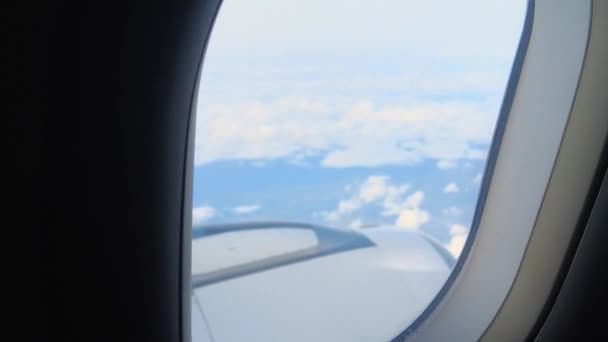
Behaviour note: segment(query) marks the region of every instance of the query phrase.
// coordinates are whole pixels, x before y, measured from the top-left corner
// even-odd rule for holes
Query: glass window
[[[390,340],[408,327],[425,309],[445,283],[467,239],[499,109],[523,24],[526,1],[406,1],[402,0],[362,1],[318,0],[224,0],[205,57],[198,100],[195,149],[192,261],[193,295],[193,328],[206,331],[216,342],[293,340],[320,341]]]

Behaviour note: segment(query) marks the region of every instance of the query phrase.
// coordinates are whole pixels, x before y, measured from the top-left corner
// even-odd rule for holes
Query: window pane
[[[197,113],[195,158],[192,263],[194,309],[192,325],[203,326],[214,341],[277,341],[299,339],[310,341],[390,340],[406,328],[423,312],[447,279],[465,243],[475,209],[482,176],[500,105],[523,24],[526,1],[420,1],[386,0],[376,2],[328,0],[225,0],[215,25],[203,67]],[[229,231],[217,233],[218,224]]]

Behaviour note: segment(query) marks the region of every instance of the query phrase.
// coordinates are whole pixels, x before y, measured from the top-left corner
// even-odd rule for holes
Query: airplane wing
[[[389,227],[370,228],[357,230],[332,228],[306,224],[278,222],[207,226],[194,229],[192,250],[193,318],[202,321],[191,324],[207,328],[193,333],[193,341],[229,342],[234,341],[365,341],[392,338],[419,315],[437,293],[450,273],[455,260],[438,243],[421,233]],[[374,320],[377,324],[356,324],[362,320]]]

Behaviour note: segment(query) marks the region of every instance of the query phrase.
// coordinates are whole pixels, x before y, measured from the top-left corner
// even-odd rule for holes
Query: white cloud
[[[225,160],[248,160],[258,163],[263,160],[284,159],[296,162],[309,158],[319,158],[321,166],[336,168],[357,166],[412,165],[427,160],[435,160],[440,168],[454,167],[459,160],[469,160],[485,158],[485,151],[473,146],[486,145],[490,140],[496,113],[484,103],[474,102],[405,101],[399,106],[386,105],[379,106],[374,102],[335,98],[333,103],[322,97],[301,98],[287,96],[263,102],[255,101],[231,104],[227,103],[206,103],[202,101],[198,111],[195,156],[196,165]]]
[[[334,224],[344,224],[344,220],[351,216],[366,205],[373,204],[381,206],[382,210],[381,215],[384,217],[395,217],[393,224],[398,227],[405,229],[417,229],[430,220],[430,215],[427,211],[422,209],[421,205],[424,199],[424,193],[421,191],[416,191],[408,196],[404,196],[410,186],[406,184],[395,185],[390,183],[390,178],[386,176],[380,176],[374,175],[367,178],[364,182],[360,184],[358,190],[348,198],[339,201],[336,208],[332,211],[323,213],[323,217]],[[353,219],[348,225],[352,227],[356,226],[360,227],[362,223],[360,219]]]
[[[359,195],[362,200],[367,203],[374,201],[380,198],[384,197],[387,192],[389,187],[388,182],[389,177],[385,176],[370,176],[361,186]]]
[[[407,197],[404,203],[404,207],[416,208],[420,206],[424,198],[424,194],[422,191],[418,191]]]
[[[482,175],[483,174],[479,173],[473,178],[473,182],[476,184],[480,184],[482,179]]]
[[[451,237],[449,243],[445,246],[451,254],[455,257],[459,256],[463,248],[467,238],[468,232],[468,228],[460,224],[452,224],[449,228],[449,232]]]
[[[457,162],[452,160],[439,160],[436,165],[437,165],[437,168],[442,169],[442,170],[453,169],[457,167]]]
[[[327,221],[333,222],[337,222],[345,215],[354,212],[362,206],[362,202],[355,196],[345,200],[340,200],[335,210],[323,214]]]
[[[462,210],[460,208],[453,206],[452,206],[442,210],[442,213],[446,215],[453,216],[459,216],[462,214]]]
[[[463,248],[466,241],[466,234],[465,236],[461,235],[457,235],[452,237],[451,237],[450,241],[446,247],[451,254],[455,257],[458,258]]]
[[[202,206],[200,207],[193,208],[192,215],[192,221],[193,225],[197,225],[201,224],[216,215],[216,209],[210,206]]]
[[[359,187],[357,191],[348,198],[339,201],[335,210],[324,213],[325,219],[331,222],[338,222],[342,217],[359,209],[365,204],[375,200],[383,196],[387,188],[388,177],[382,176],[369,176]],[[349,184],[347,192],[350,192],[352,186]]]
[[[252,213],[260,209],[262,207],[259,205],[241,205],[243,206],[238,206],[233,208],[234,213],[239,214],[247,214]]]
[[[390,187],[387,192],[382,204],[383,206],[382,216],[391,216],[398,215],[403,208],[406,207],[411,208],[419,206],[424,196],[424,195],[420,190],[412,194],[405,199],[402,197],[409,188],[409,185],[403,184],[404,185]]]
[[[398,227],[410,230],[415,230],[428,221],[430,217],[429,213],[419,208],[405,208],[400,212],[398,217],[395,223]]]
[[[450,182],[444,187],[443,192],[446,193],[456,193],[460,190],[458,185],[454,182]]]
[[[468,230],[468,228],[463,225],[459,224],[452,224],[450,227],[449,231],[451,236],[459,235],[463,235],[467,234]]]
[[[336,222],[346,215],[354,212],[360,209],[365,205],[374,202],[383,202],[385,210],[392,208],[396,205],[397,198],[406,191],[409,186],[405,184],[398,186],[394,186],[390,184],[390,178],[386,176],[371,175],[355,189],[350,197],[339,201],[335,210],[323,214],[327,220],[332,222]],[[353,190],[351,185],[347,193]]]

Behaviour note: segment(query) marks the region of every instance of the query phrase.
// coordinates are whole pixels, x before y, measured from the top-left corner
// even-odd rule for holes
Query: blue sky
[[[371,3],[362,1],[225,0],[214,29],[203,68],[197,113],[193,214],[195,224],[252,220],[295,220],[357,229],[361,224],[384,224],[429,232],[457,255],[466,236],[476,202],[480,181],[500,104],[523,23],[525,1],[419,1],[387,0]]]

